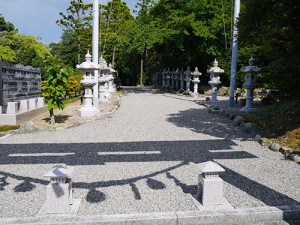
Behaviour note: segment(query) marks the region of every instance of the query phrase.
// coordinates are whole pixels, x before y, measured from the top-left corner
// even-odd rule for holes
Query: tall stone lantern
[[[253,89],[255,88],[256,84],[256,74],[262,70],[256,66],[254,66],[254,60],[252,56],[251,57],[249,60],[249,66],[247,66],[243,69],[240,70],[242,71],[240,72],[245,73],[245,82],[243,85],[246,89],[247,90],[246,95],[246,106],[241,109],[240,110],[240,111],[245,112],[253,111],[257,109],[254,107],[253,106]]]
[[[166,76],[166,69],[164,69],[162,73],[162,86],[160,87],[165,88],[166,84],[166,80],[165,82]]]
[[[169,88],[170,88],[170,84],[171,76],[170,77],[171,74],[170,69],[169,71],[169,67],[166,73],[166,86],[164,87]]]
[[[184,79],[184,71],[182,67],[180,74],[180,91],[184,91],[184,84],[185,80]]]
[[[193,77],[192,83],[193,81],[194,85],[194,92],[193,92],[196,96],[198,93],[198,85],[200,82],[199,76],[200,76],[203,74],[199,72],[197,67],[196,67],[194,72],[191,73]]]
[[[217,97],[217,91],[218,87],[221,83],[220,78],[220,74],[224,73],[224,70],[219,68],[218,66],[218,62],[215,58],[215,61],[213,63],[213,67],[212,67],[206,72],[210,74],[210,81],[208,82],[212,87],[212,97],[210,101],[210,103],[212,103],[213,104],[218,102]]]
[[[98,80],[100,85],[99,88],[99,98],[100,102],[103,102],[108,101],[108,92],[107,94],[108,80],[107,76],[110,72],[110,70],[108,66],[107,67],[107,62],[105,60],[102,56],[100,56],[99,61],[100,73],[99,80]]]
[[[190,86],[191,76],[191,72],[190,67],[187,67],[187,70],[185,72],[185,76],[186,88],[184,92],[185,94],[189,94],[190,92]]]
[[[93,95],[92,88],[96,85],[97,81],[95,81],[94,76],[94,71],[99,69],[100,68],[98,64],[93,63],[91,60],[92,56],[88,52],[85,56],[86,61],[81,64],[76,66],[78,69],[82,70],[83,77],[81,81],[80,82],[84,89],[83,105],[78,111],[79,115],[82,117],[96,117],[100,116],[100,110],[93,106]]]

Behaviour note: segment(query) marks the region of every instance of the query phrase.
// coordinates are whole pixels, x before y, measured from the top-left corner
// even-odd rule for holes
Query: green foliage
[[[20,128],[20,125],[1,125],[0,128],[0,132],[6,132],[11,130],[15,130]]]
[[[43,82],[41,87],[43,96],[45,97],[48,105],[48,110],[50,110],[56,108],[60,109],[64,109],[65,105],[64,100],[68,83],[68,79],[70,72],[70,68],[66,67],[59,61],[57,57],[51,57],[44,62],[47,66],[47,71],[46,69],[47,77],[47,81]]]
[[[300,44],[300,26],[299,22],[300,18],[299,12],[300,2],[289,0],[279,0],[275,1],[267,0],[260,0],[254,1],[250,0],[246,0],[240,16],[239,25],[239,33],[240,49],[239,56],[245,63],[252,53],[256,59],[257,64],[263,68],[262,72],[260,76],[260,80],[261,84],[269,88],[276,89],[288,96],[300,95],[299,87],[300,83],[299,73],[300,71],[300,60],[299,56]]]
[[[30,65],[34,67],[43,67],[43,61],[47,56],[51,55],[49,47],[38,41],[40,39],[29,35],[19,34],[17,30],[16,31],[11,23],[5,22],[4,18],[0,16],[0,55],[2,60],[11,61],[11,62],[20,63],[26,65]]]

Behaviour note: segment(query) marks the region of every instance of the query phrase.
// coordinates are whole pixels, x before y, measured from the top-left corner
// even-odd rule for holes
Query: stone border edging
[[[260,225],[264,223],[280,224],[284,224],[284,221],[300,222],[300,205],[296,205],[292,206],[262,207],[225,210],[214,210],[170,212],[139,213],[133,214],[96,215],[82,216],[55,216],[39,217],[17,218],[12,218],[0,219],[0,224],[4,225],[33,224],[31,225],[44,224],[63,224],[67,225],[68,224],[111,225],[123,225],[127,224],[134,225],[178,225],[195,224],[234,225],[248,225],[246,224]]]
[[[259,132],[259,126],[258,126],[254,123],[247,122],[242,116],[236,115],[235,114],[225,110],[216,105],[211,105],[206,103],[202,101],[203,102],[199,102],[199,104],[205,106],[208,110],[209,113],[224,116],[228,118],[233,121],[234,126],[240,126],[242,130],[243,131],[251,135],[257,141],[263,146],[267,145],[269,149],[276,152],[280,152],[284,155],[286,159],[289,159],[298,163],[300,163],[300,156],[297,154],[292,154],[293,150],[289,148],[282,147],[282,146],[275,142],[270,142],[268,146],[268,144],[265,140],[265,138],[262,138]]]

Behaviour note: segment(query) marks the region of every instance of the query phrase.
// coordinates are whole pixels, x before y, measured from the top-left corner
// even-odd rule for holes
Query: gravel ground
[[[227,171],[221,176],[225,182],[225,197],[236,208],[264,206],[291,205],[300,204],[300,166],[296,163],[284,160],[282,155],[264,148],[241,131],[238,127],[234,127],[229,119],[216,115],[209,114],[204,107],[195,103],[200,99],[172,94],[165,94],[151,89],[127,88],[127,93],[121,98],[120,107],[111,118],[89,122],[73,128],[13,135],[0,140],[0,217],[20,217],[35,216],[42,206],[45,200],[47,180],[42,176],[58,163],[75,166],[73,177],[74,198],[82,200],[78,215],[109,214],[143,212],[156,212],[198,210],[188,194],[196,194],[198,170],[196,164],[210,160],[217,162]]]

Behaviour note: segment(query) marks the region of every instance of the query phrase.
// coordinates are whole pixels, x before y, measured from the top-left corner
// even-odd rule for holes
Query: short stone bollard
[[[18,103],[16,102],[9,102],[8,101],[7,106],[6,114],[15,114],[17,113]]]
[[[37,100],[37,108],[43,107],[44,105],[44,97],[38,97]]]
[[[198,164],[201,173],[198,176],[198,190],[197,197],[200,202],[204,206],[214,206],[223,205],[227,202],[223,195],[223,180],[219,177],[219,173],[221,172],[225,172],[225,170],[218,164],[214,162],[210,161]]]
[[[0,114],[2,114],[2,106],[0,106]]]
[[[29,110],[32,110],[36,109],[37,99],[29,99]]]
[[[28,111],[29,107],[29,101],[27,100],[20,100],[20,104],[19,111],[22,112]]]
[[[69,214],[71,211],[71,207],[73,203],[72,188],[72,173],[75,168],[71,166],[67,166],[64,164],[58,165],[52,168],[49,172],[44,175],[44,177],[50,178],[50,183],[47,187],[47,194],[45,206],[45,214]]]

